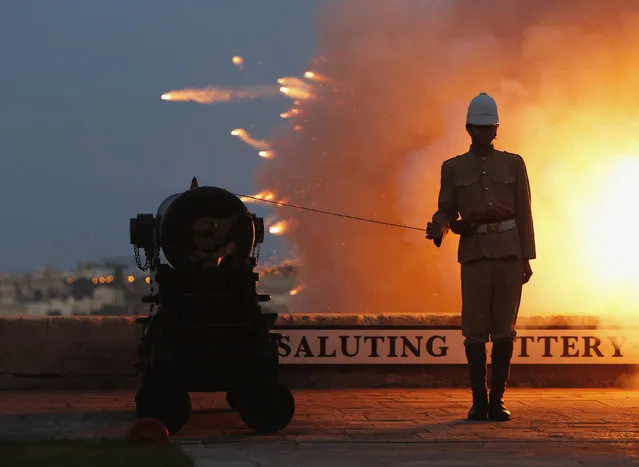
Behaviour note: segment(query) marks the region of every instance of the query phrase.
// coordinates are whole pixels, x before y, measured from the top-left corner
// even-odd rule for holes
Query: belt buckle
[[[499,232],[500,230],[500,224],[498,223],[491,223],[487,225],[487,231],[490,232]]]

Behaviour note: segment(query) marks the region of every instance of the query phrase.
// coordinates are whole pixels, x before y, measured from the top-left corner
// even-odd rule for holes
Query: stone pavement
[[[554,466],[586,465],[595,466],[639,465],[639,391],[615,389],[513,389],[508,390],[506,401],[516,418],[506,423],[471,423],[464,420],[468,408],[469,394],[468,390],[390,389],[350,390],[295,390],[297,409],[295,418],[283,432],[269,436],[258,436],[243,425],[238,415],[227,408],[223,394],[192,394],[194,412],[188,424],[175,438],[196,460],[196,466],[256,467],[383,466],[413,467],[434,465],[457,466],[481,465]],[[0,440],[122,436],[133,420],[133,392],[86,393],[30,393],[0,392]]]

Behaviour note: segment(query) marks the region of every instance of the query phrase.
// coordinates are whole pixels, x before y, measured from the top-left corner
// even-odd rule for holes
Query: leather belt
[[[476,233],[484,234],[489,233],[497,233],[504,232],[513,229],[518,226],[515,219],[509,219],[504,221],[493,223],[489,223],[476,225],[473,231]]]

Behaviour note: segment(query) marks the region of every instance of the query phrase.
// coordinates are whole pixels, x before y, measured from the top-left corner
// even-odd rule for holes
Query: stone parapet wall
[[[129,388],[138,385],[134,365],[141,330],[132,317],[48,317],[44,318],[0,318],[0,389],[18,389]],[[464,365],[388,365],[282,365],[282,378],[291,385],[299,387],[369,387],[390,385],[425,386],[429,387],[466,385],[466,370]],[[524,365],[513,369],[513,383],[534,386],[543,385],[608,386],[617,384],[636,369],[627,365],[598,365],[594,371],[591,366],[573,365]],[[372,316],[351,314],[311,315],[282,315],[276,321],[276,327],[312,327],[316,326],[347,327],[406,326],[459,327],[459,317],[443,315],[378,315]],[[596,327],[598,323],[596,319],[585,317],[521,318],[519,328]]]

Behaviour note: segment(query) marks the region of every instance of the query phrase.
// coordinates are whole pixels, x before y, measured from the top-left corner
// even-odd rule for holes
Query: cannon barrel
[[[131,244],[148,252],[161,250],[169,264],[178,270],[195,269],[210,269],[231,263],[245,262],[250,256],[256,244],[263,242],[264,232],[263,220],[250,213],[246,206],[237,196],[222,188],[207,186],[197,187],[172,195],[162,200],[155,216],[151,214],[140,214],[130,221]]]

